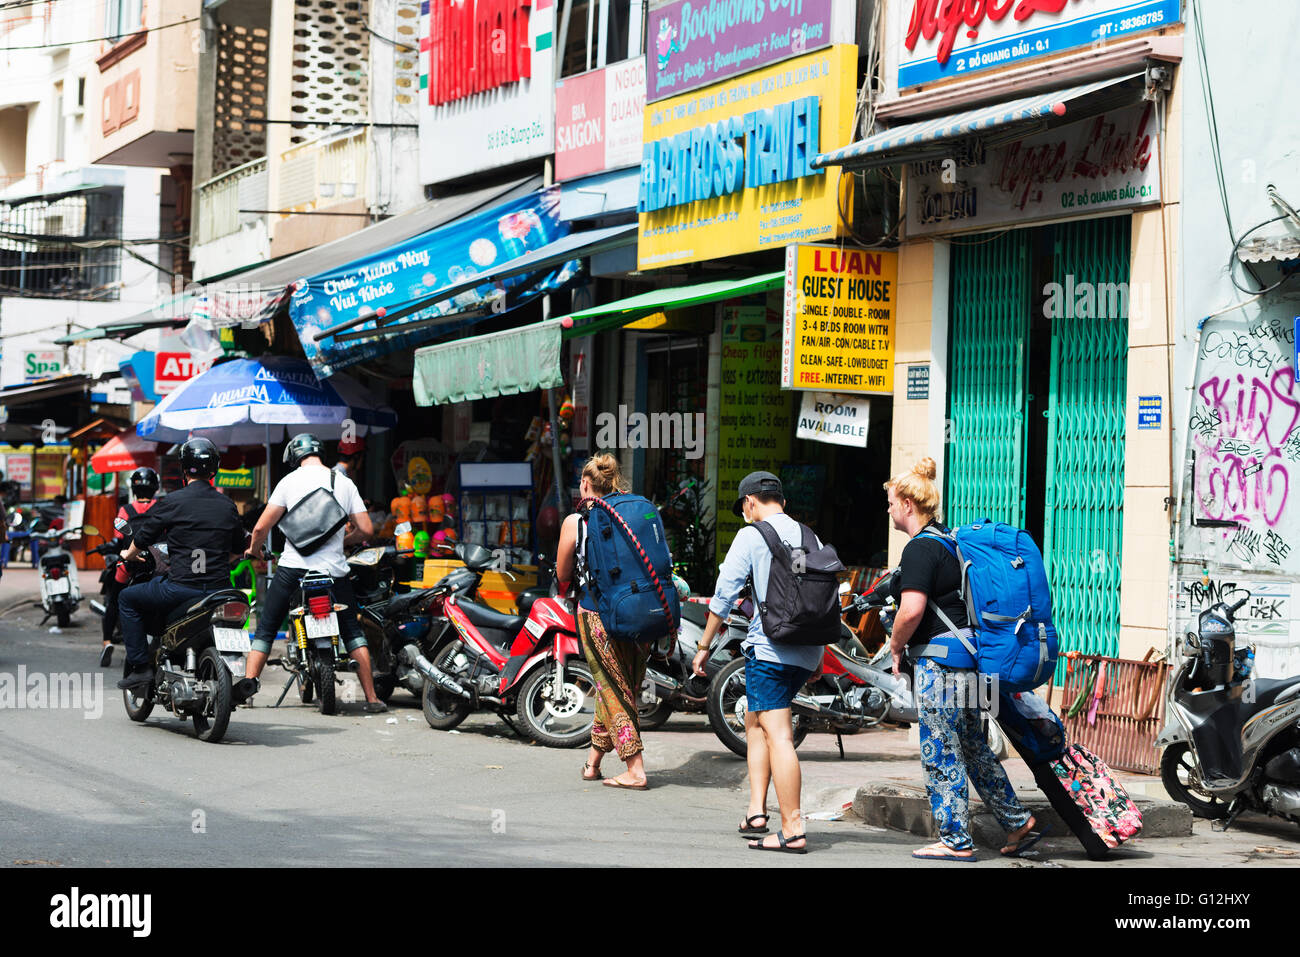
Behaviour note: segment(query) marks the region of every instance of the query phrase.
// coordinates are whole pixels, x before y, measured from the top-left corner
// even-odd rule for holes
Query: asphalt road
[[[114,685],[121,668],[97,669],[98,621],[83,609],[72,627],[59,635],[37,626],[38,610],[0,610],[0,675],[78,673],[103,677],[102,714],[88,717],[81,708],[0,709],[0,865],[125,866],[425,866],[528,865],[931,866],[910,859],[918,837],[868,827],[855,819],[810,821],[808,856],[756,853],[734,833],[746,802],[745,767],[715,740],[703,716],[675,715],[662,730],[646,734],[649,792],[621,792],[580,781],[584,751],[553,750],[529,744],[492,715],[474,715],[454,734],[429,729],[414,698],[398,690],[387,715],[365,716],[354,702],[339,716],[324,717],[291,694],[280,709],[270,708],[280,688],[271,669],[253,707],[236,710],[224,743],[198,742],[191,727],[158,708],[144,725],[128,721]],[[881,762],[915,759],[873,752],[872,734],[846,739],[851,759],[840,761],[832,737],[815,734],[802,748],[805,812],[836,812]],[[1200,825],[1194,839],[1139,842],[1118,866],[1177,866],[1258,862],[1256,844],[1296,847],[1293,825],[1264,822],[1227,843]],[[1073,840],[1062,840],[1039,860],[1011,862],[986,853],[979,867],[1090,866]],[[621,765],[610,757],[604,770],[614,774]],[[1294,856],[1268,863],[1300,863]]]

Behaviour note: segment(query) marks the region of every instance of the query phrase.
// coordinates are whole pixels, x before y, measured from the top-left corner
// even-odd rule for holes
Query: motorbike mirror
[[[82,526],[82,533],[88,536],[100,536],[100,531],[96,526],[87,524]]]

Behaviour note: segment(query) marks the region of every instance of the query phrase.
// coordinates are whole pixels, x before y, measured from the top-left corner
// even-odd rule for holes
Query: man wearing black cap
[[[747,637],[742,646],[746,659],[746,725],[747,759],[751,793],[746,819],[739,833],[760,838],[750,843],[752,849],[806,853],[806,842],[800,808],[801,774],[793,742],[790,702],[822,662],[823,647],[772,643],[765,634],[757,606],[766,598],[772,555],[760,531],[748,525],[736,534],[720,570],[705,629],[694,663],[695,674],[702,676],[712,640],[747,583],[751,582],[756,611],[750,620]],[[798,547],[802,541],[801,525],[785,514],[782,480],[770,472],[761,471],[748,474],[740,483],[733,511],[748,523],[766,522],[789,547]],[[763,838],[769,833],[766,799],[769,782],[775,783],[782,824],[778,834]]]

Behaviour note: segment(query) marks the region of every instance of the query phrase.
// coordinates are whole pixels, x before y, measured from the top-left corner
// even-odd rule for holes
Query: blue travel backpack
[[[957,558],[962,570],[961,596],[965,602],[977,648],[970,649],[976,658],[980,675],[996,677],[998,691],[1009,694],[1032,691],[1052,676],[1058,652],[1058,639],[1052,620],[1051,597],[1042,555],[1029,534],[1021,529],[986,518],[976,523],[960,527],[946,535],[929,529],[919,534],[939,541]],[[932,600],[929,605],[955,634],[958,630]]]
[[[666,534],[657,508],[646,498],[632,494],[617,494],[599,498],[588,498],[579,503],[580,535],[577,549],[579,580],[592,596],[605,631],[611,638],[638,642],[657,641],[671,635],[674,642],[680,625],[680,600],[672,581],[672,562]]]

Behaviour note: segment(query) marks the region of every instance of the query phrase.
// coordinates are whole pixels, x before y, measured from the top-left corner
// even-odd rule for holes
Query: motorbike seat
[[[229,602],[239,602],[247,604],[248,598],[242,591],[226,588],[206,595],[191,604],[181,604],[168,613],[165,623],[165,627],[169,627],[191,616],[197,615]]]
[[[1244,705],[1244,717],[1248,718],[1272,707],[1277,704],[1280,697],[1294,697],[1285,695],[1288,690],[1300,689],[1300,676],[1281,679],[1256,679],[1253,684],[1254,701]]]
[[[487,606],[462,600],[458,605],[470,622],[476,626],[485,636],[499,645],[508,645],[517,635],[526,619],[524,616],[503,614]]]
[[[706,627],[708,614],[708,605],[700,602],[682,601],[680,605],[681,611],[681,618],[699,627]]]

